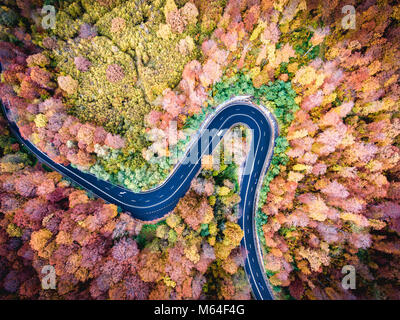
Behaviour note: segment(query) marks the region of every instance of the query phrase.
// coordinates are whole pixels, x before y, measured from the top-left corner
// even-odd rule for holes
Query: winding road
[[[138,193],[102,180],[97,179],[94,175],[84,173],[70,166],[64,166],[56,163],[27,140],[22,137],[16,124],[13,120],[7,107],[3,103],[2,106],[12,132],[39,160],[107,202],[116,204],[136,218],[145,221],[160,219],[173,210],[179,200],[188,191],[192,179],[196,177],[201,168],[201,157],[211,153],[228,130],[238,124],[244,125],[252,130],[252,147],[254,151],[254,156],[249,155],[245,161],[240,180],[239,224],[244,231],[244,235],[241,244],[248,253],[244,267],[254,295],[255,299],[273,299],[272,291],[264,272],[261,249],[259,243],[255,223],[255,218],[259,193],[264,176],[269,166],[272,157],[275,140],[278,135],[278,127],[274,116],[264,107],[253,104],[248,96],[240,96],[232,99],[221,105],[205,120],[195,136],[193,137],[185,155],[169,176],[160,186],[147,191]],[[215,134],[210,137],[207,130],[214,130]],[[209,143],[202,143],[202,139],[207,139]]]

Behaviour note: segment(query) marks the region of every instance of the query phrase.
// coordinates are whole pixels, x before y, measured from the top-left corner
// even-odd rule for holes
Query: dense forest
[[[160,185],[175,167],[171,154],[183,155],[193,134],[218,105],[236,95],[251,95],[254,102],[272,111],[279,123],[279,133],[270,167],[263,181],[257,212],[257,236],[262,248],[265,271],[277,299],[400,299],[400,121],[399,117],[400,7],[397,1],[379,0],[355,1],[276,0],[4,0],[0,6],[0,62],[2,66],[0,96],[18,123],[21,134],[58,163],[69,165],[137,192]],[[239,176],[247,145],[245,127],[238,156],[230,163],[224,163],[224,151],[218,154],[220,166],[213,165],[213,159],[203,159],[201,170],[185,196],[165,219],[148,223],[136,220],[116,206],[95,197],[40,163],[11,135],[5,120],[0,118],[0,299],[252,299],[251,291],[243,266],[246,253],[240,245],[244,233],[238,224]],[[43,266],[54,266],[57,277],[56,289],[42,289]],[[357,276],[357,288],[344,290],[342,267],[354,266]],[[169,132],[175,123],[177,134],[173,140]]]

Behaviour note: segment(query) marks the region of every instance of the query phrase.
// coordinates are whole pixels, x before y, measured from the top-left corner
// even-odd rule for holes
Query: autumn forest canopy
[[[158,186],[170,175],[176,162],[172,155],[182,158],[197,130],[218,105],[238,95],[250,95],[254,103],[274,114],[280,128],[271,163],[262,183],[255,215],[256,237],[262,250],[261,262],[275,299],[400,299],[400,71],[400,5],[394,0],[339,1],[290,0],[3,0],[0,5],[0,62],[2,66],[0,96],[19,128],[21,135],[57,163],[70,166],[138,193]],[[215,154],[203,157],[200,172],[193,180],[189,190],[172,211],[162,219],[150,223],[137,220],[114,204],[105,202],[39,162],[12,134],[3,115],[0,119],[0,299],[253,299],[244,264],[247,252],[241,245],[244,233],[239,224],[240,182],[242,164],[250,147],[247,127],[239,125],[231,130],[239,134],[239,143],[221,145]],[[356,273],[356,288],[343,287],[344,266],[352,266]],[[56,273],[56,287],[43,288],[43,268],[50,266]],[[227,152],[236,154],[233,161],[227,161]]]

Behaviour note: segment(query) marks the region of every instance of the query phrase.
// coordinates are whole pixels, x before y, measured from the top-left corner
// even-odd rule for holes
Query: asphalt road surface
[[[64,166],[56,163],[37,148],[29,141],[22,138],[18,128],[4,104],[3,109],[9,123],[12,132],[39,160],[97,196],[110,203],[116,204],[135,218],[145,221],[160,219],[173,210],[179,200],[188,191],[192,179],[196,177],[201,168],[201,157],[211,153],[227,131],[236,125],[243,124],[252,130],[252,145],[254,152],[254,156],[248,156],[244,164],[243,173],[240,178],[239,224],[245,232],[241,244],[248,253],[245,263],[245,270],[252,288],[255,299],[272,299],[271,288],[265,275],[262,261],[262,257],[255,225],[255,216],[257,208],[258,195],[263,179],[272,157],[275,140],[278,135],[278,128],[276,120],[266,108],[254,105],[247,97],[236,97],[220,106],[206,119],[189,146],[184,157],[174,168],[172,173],[165,182],[156,188],[143,192],[138,193],[102,180],[97,179],[94,175],[84,173],[70,166]],[[207,130],[214,130],[215,134],[211,137]],[[202,139],[208,139],[208,143],[202,143]]]

